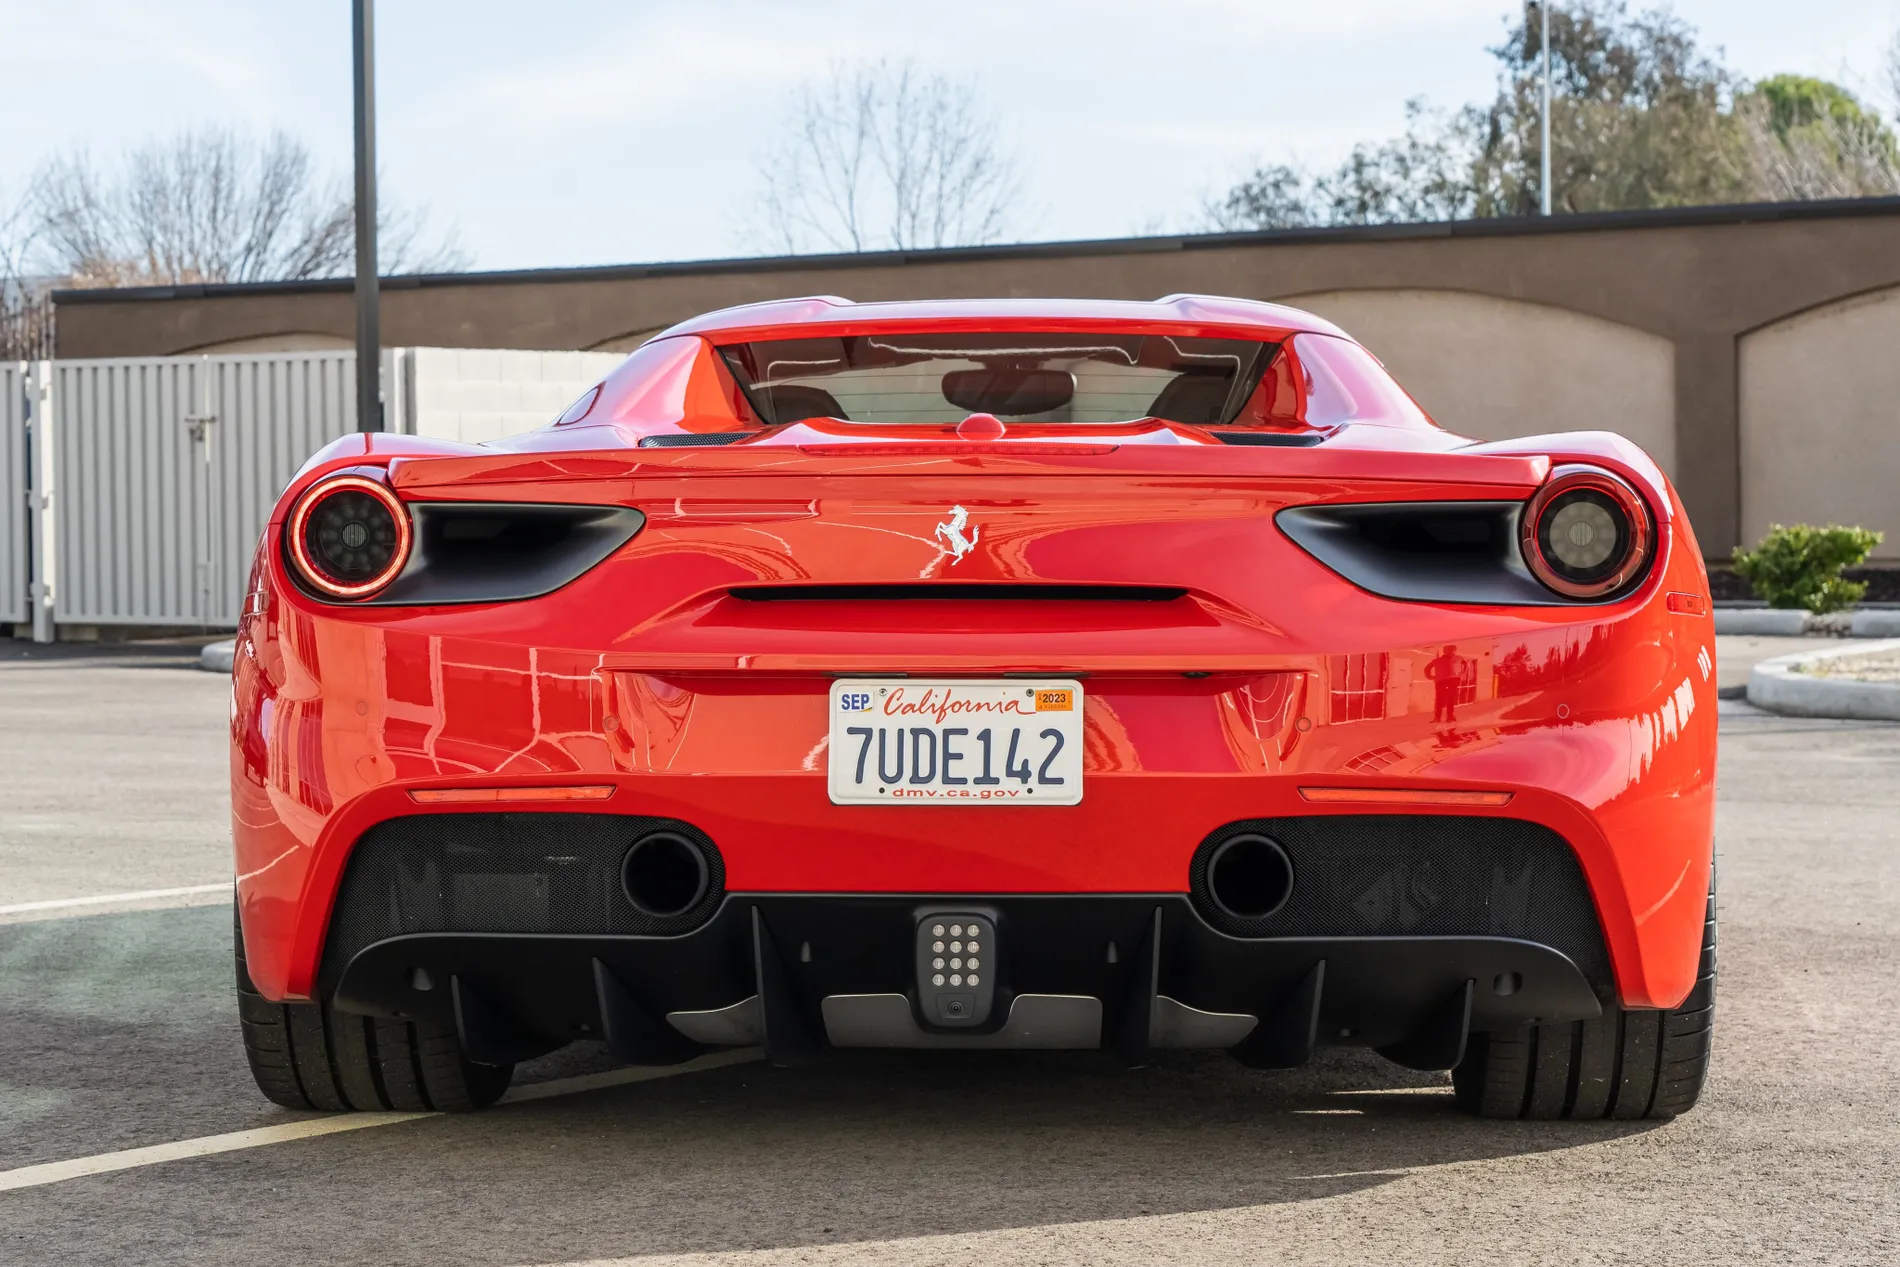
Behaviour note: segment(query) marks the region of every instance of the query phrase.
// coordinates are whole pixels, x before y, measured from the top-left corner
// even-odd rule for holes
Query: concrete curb
[[[1808,651],[1764,660],[1754,667],[1746,690],[1749,704],[1782,715],[1823,718],[1900,721],[1900,684],[1870,682],[1812,676],[1798,671],[1799,666],[1837,657],[1900,650],[1900,639],[1847,645],[1819,652]]]
[[[1851,635],[1858,637],[1900,638],[1900,610],[1881,609],[1877,610],[1858,610],[1853,613],[1850,631]]]
[[[228,674],[232,672],[235,652],[235,639],[210,643],[201,649],[199,667],[207,671]]]
[[[1810,634],[1879,638],[1900,637],[1900,610],[1866,609],[1817,616],[1800,610],[1760,608],[1717,608],[1713,614],[1716,633],[1726,635],[1795,636]]]
[[[1725,609],[1719,608],[1714,611],[1715,632],[1719,635],[1733,635],[1800,636],[1807,631],[1808,612],[1799,610],[1759,608]]]

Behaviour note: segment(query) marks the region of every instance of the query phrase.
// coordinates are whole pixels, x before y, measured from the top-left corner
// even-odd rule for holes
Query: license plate
[[[1074,805],[1082,798],[1083,690],[1075,680],[938,681],[853,679],[833,682],[829,698],[828,788],[832,802],[840,804]]]

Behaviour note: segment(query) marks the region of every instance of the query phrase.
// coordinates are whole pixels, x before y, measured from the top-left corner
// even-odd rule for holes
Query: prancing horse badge
[[[952,567],[973,550],[980,537],[980,529],[972,528],[966,538],[964,531],[969,522],[969,512],[962,505],[955,505],[950,509],[948,520],[935,526],[935,536],[941,540],[944,548],[951,556]]]

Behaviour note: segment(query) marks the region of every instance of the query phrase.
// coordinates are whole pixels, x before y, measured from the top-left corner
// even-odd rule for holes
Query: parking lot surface
[[[229,717],[230,691],[221,678],[198,670],[196,642],[46,647],[0,642],[0,894],[0,906],[81,896],[201,885],[230,879],[228,756],[221,736]]]
[[[524,1067],[517,1081],[548,1092],[472,1116],[428,1116],[318,1137],[287,1138],[306,1119],[263,1102],[244,1071],[231,996],[229,900],[204,889],[225,879],[224,681],[162,656],[0,660],[0,996],[0,1263],[539,1264],[609,1261],[730,1264],[1718,1262],[1888,1263],[1900,1257],[1900,725],[1787,720],[1724,702],[1719,823],[1721,962],[1715,1073],[1701,1109],[1673,1123],[1485,1123],[1455,1113],[1445,1076],[1410,1073],[1369,1054],[1337,1052],[1296,1073],[1254,1073],[1219,1056],[1183,1055],[1131,1074],[1102,1054],[860,1053],[798,1073],[746,1062],[585,1090],[609,1062],[585,1044]],[[74,1177],[61,1164],[258,1128],[278,1142]],[[101,906],[45,907],[67,897],[109,897]],[[153,889],[194,891],[140,902],[123,895]]]
[[[1843,644],[1837,639],[1807,636],[1790,637],[1755,635],[1734,635],[1719,637],[1717,664],[1718,686],[1725,694],[1738,695],[1745,690],[1754,666],[1764,659],[1791,654],[1836,649]]]

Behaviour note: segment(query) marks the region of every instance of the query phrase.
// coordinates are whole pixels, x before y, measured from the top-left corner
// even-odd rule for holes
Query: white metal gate
[[[0,362],[0,498],[4,498],[4,512],[0,516],[0,622],[24,622],[28,617],[27,589],[30,582],[30,526],[27,445],[28,362]]]
[[[210,461],[204,469],[209,481],[206,524],[209,535],[209,624],[235,627],[253,551],[276,499],[305,461],[322,446],[355,429],[355,355],[349,352],[204,359],[211,419],[206,425]]]
[[[353,355],[340,352],[231,357],[149,358],[54,362],[56,620],[62,623],[228,627],[235,624],[250,553],[276,496],[311,452],[353,428]]]
[[[35,638],[52,639],[56,624],[228,628],[235,626],[252,551],[276,497],[311,453],[354,429],[354,352],[323,352],[0,363],[0,492],[8,506],[0,530],[0,622],[33,621]],[[544,423],[616,363],[617,355],[489,350],[388,349],[383,356],[391,429],[470,443]]]

